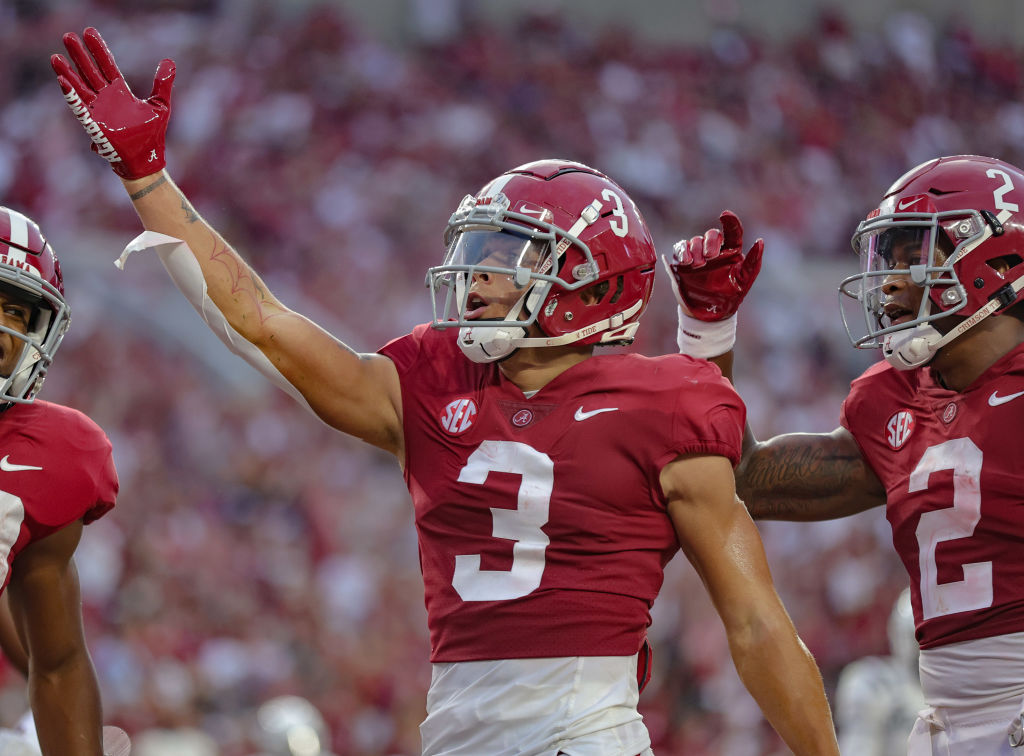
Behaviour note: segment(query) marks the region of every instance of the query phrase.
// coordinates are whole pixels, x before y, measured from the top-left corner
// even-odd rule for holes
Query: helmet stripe
[[[22,214],[8,210],[8,216],[10,228],[8,239],[15,245],[24,248],[28,246],[28,221]]]

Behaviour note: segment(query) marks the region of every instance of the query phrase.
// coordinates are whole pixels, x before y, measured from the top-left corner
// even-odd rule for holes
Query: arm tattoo
[[[852,498],[868,496],[864,483],[864,464],[857,450],[849,448],[826,436],[811,436],[801,435],[779,439],[758,450],[737,471],[738,488],[754,517],[785,519],[814,519],[843,516]]]
[[[210,261],[216,261],[225,267],[230,283],[230,294],[238,299],[250,301],[260,322],[265,322],[269,319],[281,314],[280,308],[275,306],[274,300],[259,277],[226,243],[214,235],[209,256]]]
[[[133,202],[138,200],[145,196],[163,184],[167,182],[166,176],[161,175],[156,181],[136,192],[130,194],[130,200]]]
[[[179,196],[181,201],[181,206],[185,216],[185,221],[190,224],[198,221],[199,217],[195,210],[184,195],[179,192]]]

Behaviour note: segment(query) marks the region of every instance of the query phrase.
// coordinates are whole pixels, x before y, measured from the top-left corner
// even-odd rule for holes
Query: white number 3
[[[603,190],[601,195],[603,199],[614,202],[615,206],[611,213],[613,217],[610,223],[612,231],[619,237],[625,237],[628,232],[628,217],[626,216],[620,196],[612,190],[607,188]]]
[[[514,541],[512,567],[508,570],[481,570],[481,555],[456,555],[452,585],[464,601],[488,601],[507,600],[525,596],[539,587],[545,566],[545,551],[550,539],[541,529],[548,522],[550,498],[553,487],[553,461],[546,455],[521,442],[486,440],[470,455],[458,478],[458,482],[483,485],[491,471],[521,475],[516,509],[491,508],[493,523],[492,536]]]

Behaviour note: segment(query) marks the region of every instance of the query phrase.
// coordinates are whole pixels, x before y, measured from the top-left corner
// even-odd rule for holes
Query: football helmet
[[[853,329],[846,309],[841,307],[843,322],[855,348],[881,348],[887,361],[899,369],[912,369],[930,362],[936,351],[990,315],[998,315],[1015,302],[1024,283],[1024,171],[997,159],[971,155],[936,158],[914,168],[889,187],[881,203],[858,227],[851,241],[861,260],[861,272],[842,281],[838,291],[861,302],[866,327]],[[916,313],[885,311],[890,298],[884,285],[900,275],[924,290]],[[931,322],[954,313],[965,318],[943,335]]]
[[[70,309],[64,298],[63,281],[58,259],[36,223],[20,213],[5,207],[0,207],[0,290],[23,299],[32,305],[33,310],[27,332],[23,333],[0,324],[0,331],[9,335],[23,345],[16,365],[8,375],[0,376],[0,402],[30,403],[41,386],[54,355],[64,337],[70,322]]]
[[[447,252],[443,264],[429,269],[426,282],[433,301],[433,327],[440,328],[459,327],[458,343],[465,354],[474,362],[490,362],[506,358],[520,347],[558,346],[572,343],[618,345],[631,343],[652,292],[655,276],[655,247],[644,219],[626,192],[608,177],[582,163],[552,159],[528,163],[508,171],[485,185],[475,196],[467,195],[449,220],[444,236]],[[506,275],[521,294],[503,320],[472,319],[467,310],[472,285],[478,275]],[[535,323],[542,335],[528,337],[529,328]]]

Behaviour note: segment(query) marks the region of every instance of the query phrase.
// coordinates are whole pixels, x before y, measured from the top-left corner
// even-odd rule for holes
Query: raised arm
[[[403,440],[400,417],[401,397],[397,371],[391,361],[382,355],[357,353],[314,322],[283,305],[265,285],[259,276],[197,212],[165,172],[138,180],[122,180],[146,229],[183,240],[199,268],[210,301],[239,335],[254,346],[301,395],[317,415],[329,425],[400,456]],[[177,283],[189,272],[171,271]]]
[[[226,344],[291,393],[297,392],[310,408],[329,425],[401,456],[403,442],[398,375],[390,359],[374,354],[359,354],[304,317],[284,306],[236,251],[200,216],[164,169],[164,143],[175,71],[173,62],[165,58],[157,68],[152,94],[146,101],[132,95],[107,46],[97,31],[91,28],[82,35],[65,34],[64,43],[71,61],[57,54],[50,59],[67,103],[93,141],[92,149],[108,161],[121,178],[145,229],[171,238],[154,237],[170,276]],[[174,239],[185,243],[176,247]]]
[[[796,756],[839,754],[833,724],[818,667],[798,635],[775,590],[758,531],[740,501],[736,498],[731,465],[725,457],[691,456],[674,461],[662,470],[661,484],[668,501],[668,510],[683,550],[699,574],[723,622],[736,671],[770,723]]]
[[[754,518],[812,521],[847,516],[885,503],[885,491],[871,469],[867,466],[853,437],[842,426],[828,434],[790,433],[759,443],[748,424],[745,430],[743,457],[735,473],[737,491]],[[743,228],[737,216],[728,209],[721,214],[722,229],[711,228],[702,235],[677,242],[672,259],[663,258],[679,305],[679,344],[680,352],[713,361],[732,382],[737,312],[759,273],[764,245],[758,238],[744,256],[743,251]]]
[[[43,756],[102,756],[102,714],[98,684],[84,636],[78,575],[72,557],[81,536],[82,522],[78,521],[26,547],[16,556],[7,590],[14,623],[28,657],[29,697]]]

